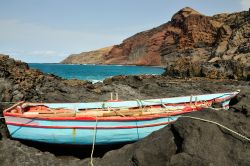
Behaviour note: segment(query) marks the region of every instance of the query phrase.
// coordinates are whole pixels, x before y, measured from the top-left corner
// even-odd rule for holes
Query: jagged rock
[[[237,61],[233,60],[212,60],[208,62],[193,62],[188,58],[181,58],[173,65],[171,65],[166,68],[166,72],[163,74],[169,76],[186,78],[187,77],[205,77],[213,79],[232,79],[245,80],[249,81],[250,79],[250,66],[246,66]]]
[[[182,9],[175,14],[173,16],[171,20],[173,22],[177,24],[179,23],[183,23],[187,17],[189,17],[191,15],[202,15],[197,11],[196,11],[193,9],[189,7],[186,7]]]
[[[234,111],[243,113],[244,114],[248,117],[250,117],[250,107],[249,103],[250,99],[250,89],[246,88],[247,89],[243,88],[241,89],[241,93],[236,96],[232,101],[231,99],[230,106],[231,104],[230,111]],[[250,86],[250,83],[249,84]]]
[[[218,92],[233,91],[237,89],[242,89],[242,92],[232,105],[232,110],[241,113],[225,112],[216,112],[213,110],[202,111],[191,115],[215,120],[222,123],[235,130],[249,137],[249,101],[250,89],[249,82],[232,80],[212,80],[199,78],[187,79],[177,79],[161,76],[118,76],[106,79],[104,83],[94,84],[85,81],[75,80],[65,80],[55,76],[42,73],[36,70],[29,69],[25,63],[17,62],[10,58],[0,58],[0,66],[4,66],[0,71],[7,71],[10,75],[0,76],[0,101],[14,101],[16,95],[23,95],[23,100],[29,101],[46,102],[72,102],[95,101],[103,101],[108,100],[110,96],[110,92],[118,92],[121,100],[134,99],[142,99],[166,97],[189,95]],[[184,119],[180,119],[179,121],[161,130],[154,133],[145,139],[133,144],[127,145],[116,151],[109,152],[103,157],[94,159],[94,165],[126,165],[181,165],[185,164],[194,165],[223,165],[223,162],[228,165],[247,165],[249,162],[249,144],[245,143],[229,133],[213,125],[197,121]],[[85,165],[89,164],[89,159],[82,160],[74,158],[62,157],[57,157],[47,152],[43,152],[13,140],[8,139],[8,135],[3,121],[1,119],[0,126],[0,157],[1,165]],[[2,116],[3,109],[12,105],[0,103],[0,115]],[[22,67],[16,67],[17,64]],[[184,63],[188,64],[189,60]]]
[[[15,165],[15,166],[19,165],[34,166],[32,165],[47,166],[52,165],[65,166],[69,164],[69,161],[65,160],[63,161],[60,159],[55,157],[54,155],[47,152],[42,152],[34,148],[26,146],[17,141],[13,141],[8,139],[0,141],[0,159],[1,165],[6,166],[11,165]],[[74,163],[74,160],[71,160],[72,163]]]
[[[199,166],[206,165],[243,165],[247,166],[249,163],[250,151],[249,142],[227,130],[221,128],[214,124],[209,123],[187,118],[179,118],[177,121],[162,129],[153,133],[147,137],[133,144],[126,145],[123,148],[106,153],[101,159],[94,159],[94,165],[117,165],[117,163],[122,166],[131,166],[136,165],[140,166],[165,165],[195,165]],[[216,111],[207,109],[199,112],[193,113],[187,115],[217,122],[235,131],[248,137],[250,137],[250,130],[249,126],[250,124],[249,117],[246,117],[242,114],[225,111]],[[82,164],[89,164],[89,159],[85,159]]]

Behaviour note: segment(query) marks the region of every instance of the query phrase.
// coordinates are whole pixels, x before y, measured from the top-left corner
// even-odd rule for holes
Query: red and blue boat
[[[145,137],[154,131],[162,128],[168,124],[176,120],[184,114],[196,111],[200,111],[202,108],[211,107],[215,103],[219,103],[223,109],[228,109],[230,100],[240,92],[235,90],[235,92],[210,94],[190,96],[165,98],[145,100],[123,101],[91,102],[93,103],[38,103],[20,102],[7,109],[3,112],[8,129],[11,137],[17,139],[33,141],[45,143],[58,144],[92,145],[94,137],[95,144],[100,145],[133,142]]]

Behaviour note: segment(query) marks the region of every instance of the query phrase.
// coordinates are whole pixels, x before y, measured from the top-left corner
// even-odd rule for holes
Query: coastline
[[[36,63],[28,63],[29,67],[33,69],[37,69],[41,71],[41,72],[50,73],[56,75],[65,79],[72,79],[87,80],[93,82],[102,81],[107,78],[109,78],[113,76],[124,75],[143,75],[141,74],[150,75],[160,75],[164,73],[165,69],[164,68],[148,66],[124,65],[97,65],[93,64],[89,65],[89,64],[84,65],[74,64],[68,64]]]
[[[27,63],[30,64],[51,64],[66,65],[86,65],[101,66],[133,66],[148,67],[154,67],[159,68],[163,68],[167,67],[163,65],[156,66],[158,65],[142,65],[126,64],[114,64],[116,63],[112,64],[96,64],[88,63],[84,64],[72,63]]]

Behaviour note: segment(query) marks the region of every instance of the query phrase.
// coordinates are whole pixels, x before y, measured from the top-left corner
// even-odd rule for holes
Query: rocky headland
[[[4,102],[16,102],[22,100],[34,102],[73,102],[104,101],[109,99],[110,92],[114,92],[118,93],[121,100],[134,99],[141,99],[201,94],[230,91],[241,89],[241,93],[230,103],[230,110],[226,111],[204,110],[189,115],[218,122],[250,138],[250,108],[249,104],[250,98],[250,82],[230,79],[214,79],[194,77],[192,78],[175,78],[167,76],[118,76],[106,79],[101,83],[92,84],[92,82],[76,80],[65,80],[57,76],[45,74],[37,70],[30,69],[27,64],[10,58],[5,55],[0,55],[0,111],[2,115],[3,109],[12,105]],[[238,136],[213,124],[191,119],[180,118],[179,120],[135,143],[126,145],[119,149],[108,152],[103,156],[101,155],[94,159],[94,165],[136,165],[223,165],[249,165],[250,143]],[[55,153],[54,155],[50,149],[42,149],[31,147],[21,142],[10,139],[4,123],[4,119],[2,119],[0,125],[1,130],[0,151],[0,161],[1,165],[89,165],[90,158],[80,159],[69,155],[71,153],[64,149],[64,156],[59,156]],[[83,156],[90,156],[90,151],[81,149]]]
[[[206,16],[188,7],[175,13],[170,21],[160,26],[134,35],[124,40],[121,44],[113,46],[109,51],[99,54],[98,54],[95,59],[93,55],[90,59],[87,53],[76,55],[71,59],[72,56],[66,59],[66,63],[75,63],[74,58],[81,63],[110,64],[122,64],[167,66],[168,68],[181,58],[188,58],[189,61],[193,63],[205,63],[208,65],[217,61],[227,61],[237,61],[240,65],[248,67],[250,66],[250,18],[250,11],[245,11],[228,14],[227,13],[219,14],[212,16]]]
[[[92,51],[87,52],[83,52],[79,54],[73,54],[69,56],[60,63],[67,64],[103,64],[105,60],[104,57],[104,55],[108,54],[109,52],[113,47],[114,46],[109,46],[111,47],[107,47]]]

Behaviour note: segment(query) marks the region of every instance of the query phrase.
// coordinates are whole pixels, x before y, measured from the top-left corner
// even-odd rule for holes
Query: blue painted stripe
[[[87,145],[91,145],[94,135],[94,131],[89,129],[50,129],[40,128],[20,127],[11,125],[7,125],[13,138],[22,139],[41,142],[59,144],[72,144]],[[147,136],[154,131],[164,127],[166,125],[157,126],[137,129],[138,128],[126,129],[114,129],[110,130],[104,129],[98,129],[96,133],[96,144],[111,144],[129,142],[133,142],[138,140]]]

